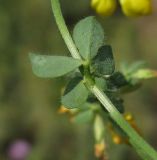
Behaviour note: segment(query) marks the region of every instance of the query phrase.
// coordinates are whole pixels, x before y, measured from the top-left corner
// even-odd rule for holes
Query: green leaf
[[[119,96],[118,98],[117,95],[114,95],[110,93],[106,93],[111,101],[120,113],[124,113],[124,108],[123,101],[124,103],[123,98],[122,100]]]
[[[95,81],[96,85],[103,90],[107,90],[107,83],[105,79],[103,78],[97,78],[96,76]]]
[[[140,79],[146,79],[157,78],[157,71],[149,69],[138,69],[140,70],[136,70],[138,71],[134,73],[131,77],[131,78]]]
[[[29,56],[30,56],[31,64],[32,62],[32,67],[34,74],[40,77],[45,78],[52,78],[61,76],[66,74],[74,70],[82,64],[82,61],[76,59],[70,58],[72,57],[57,56],[39,55],[31,53]]]
[[[107,85],[110,90],[115,90],[125,86],[128,86],[129,84],[129,83],[126,79],[123,74],[119,72],[116,72],[105,81],[107,81]]]
[[[101,117],[98,115],[97,114],[94,122],[94,134],[96,142],[99,143],[103,140],[101,139],[104,139],[105,127],[102,117]]]
[[[80,82],[82,79],[82,77],[81,76],[77,76],[71,79],[70,80],[68,83],[64,92],[64,95],[68,94],[68,93],[74,89]]]
[[[137,70],[146,68],[147,67],[147,63],[144,61],[138,61],[134,63],[130,65],[129,65],[126,63],[122,63],[121,65],[121,69],[125,76],[126,75],[129,79],[129,76],[136,72]]]
[[[70,109],[74,108],[78,108],[82,106],[86,101],[88,96],[88,91],[86,87],[84,85],[82,81],[70,91],[65,95],[63,96],[61,101],[64,106]]]
[[[103,47],[99,48],[98,53],[93,60],[92,66],[91,67],[91,71],[95,73],[98,76],[110,75],[113,74],[113,73],[115,69],[115,65],[113,56],[112,52],[112,48],[108,45],[104,45],[106,46],[101,46]]]
[[[101,26],[94,17],[91,16],[84,19],[77,23],[74,29],[73,36],[75,43],[77,47],[78,48],[81,55],[84,59],[89,59],[89,60],[93,58],[97,53],[98,49],[104,44],[104,32],[102,27]]]
[[[93,120],[94,116],[94,114],[92,110],[87,110],[83,112],[81,112],[75,116],[73,120],[75,120],[73,121],[80,124],[89,122]]]

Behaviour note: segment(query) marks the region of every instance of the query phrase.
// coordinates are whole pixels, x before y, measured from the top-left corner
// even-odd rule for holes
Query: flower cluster
[[[129,17],[136,17],[145,15],[149,15],[152,11],[152,5],[151,0],[119,0],[119,2],[122,10],[125,15]],[[112,15],[115,11],[117,7],[118,1],[118,0],[91,0],[91,5],[94,10],[95,8],[95,10],[99,15],[104,16],[108,16]]]

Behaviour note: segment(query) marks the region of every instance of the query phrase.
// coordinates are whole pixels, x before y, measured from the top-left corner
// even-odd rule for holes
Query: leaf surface
[[[69,57],[60,56],[56,56],[40,55],[35,54],[31,53],[30,55],[30,59],[31,61],[32,67],[34,74],[38,76],[38,77],[47,78],[53,78],[62,76],[74,70],[82,64],[82,61]]]
[[[64,106],[70,109],[74,108],[78,108],[82,106],[86,101],[88,96],[88,91],[86,87],[84,85],[82,81],[76,85],[73,89],[63,96],[61,101]]]
[[[109,75],[113,74],[113,73],[115,69],[115,64],[112,52],[112,48],[108,45],[104,45],[106,46],[101,46],[103,47],[99,48],[98,53],[93,60],[93,63],[91,69],[93,73],[94,71],[96,75],[100,76]]]
[[[87,110],[85,111],[80,113],[74,117],[74,122],[75,122],[80,124],[85,123],[92,121],[93,117],[94,119],[94,114],[92,110]]]
[[[78,48],[81,55],[84,59],[91,59],[96,55],[98,50],[104,43],[104,33],[103,29],[96,19],[94,19],[96,18],[91,16],[84,19],[77,23],[74,29],[73,36],[75,43],[77,47]]]

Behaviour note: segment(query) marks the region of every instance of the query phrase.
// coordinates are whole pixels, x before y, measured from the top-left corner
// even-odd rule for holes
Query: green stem
[[[60,4],[58,0],[51,0],[52,8],[54,16],[56,20],[56,22],[58,26],[60,32],[69,50],[72,55],[72,57],[77,59],[81,59],[81,57],[73,41],[66,25],[63,17],[62,14],[60,7]]]
[[[99,100],[110,114],[111,117],[120,127],[128,136],[130,143],[136,150],[141,157],[146,159],[149,160],[156,160],[157,158],[157,154],[155,150],[137,133],[128,123],[118,111],[116,108],[109,99],[104,92],[100,90],[97,86],[93,86],[95,87],[91,87],[91,91]],[[144,155],[145,157],[142,156]]]
[[[103,91],[96,86],[91,86],[93,85],[89,86],[90,90],[97,98],[108,111],[111,117],[120,127],[124,132],[128,135],[130,143],[136,150],[143,160],[156,160],[157,158],[157,153],[141,136],[127,123],[123,117],[109,99]],[[59,29],[64,40],[73,58],[81,59],[81,57],[75,45],[67,28],[60,8],[59,0],[51,0],[53,12]]]

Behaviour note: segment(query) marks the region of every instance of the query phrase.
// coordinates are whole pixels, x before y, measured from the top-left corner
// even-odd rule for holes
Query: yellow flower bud
[[[70,110],[66,108],[66,107],[62,105],[62,107],[61,105],[58,111],[59,114],[69,113],[70,111]]]
[[[151,0],[120,0],[120,2],[122,9],[126,16],[133,17],[141,16],[143,15],[147,15],[151,13],[152,11]]]
[[[112,136],[112,139],[115,144],[122,144],[124,141],[122,137],[117,134],[116,134]]]
[[[124,116],[125,120],[127,120],[129,122],[134,121],[133,115],[130,113],[126,113]]]
[[[98,159],[99,158],[103,156],[106,149],[106,147],[104,141],[100,142],[102,143],[95,144],[95,155]]]
[[[92,0],[91,2],[91,6],[95,9],[98,14],[102,16],[109,16],[113,14],[116,9],[117,4],[117,0]]]

